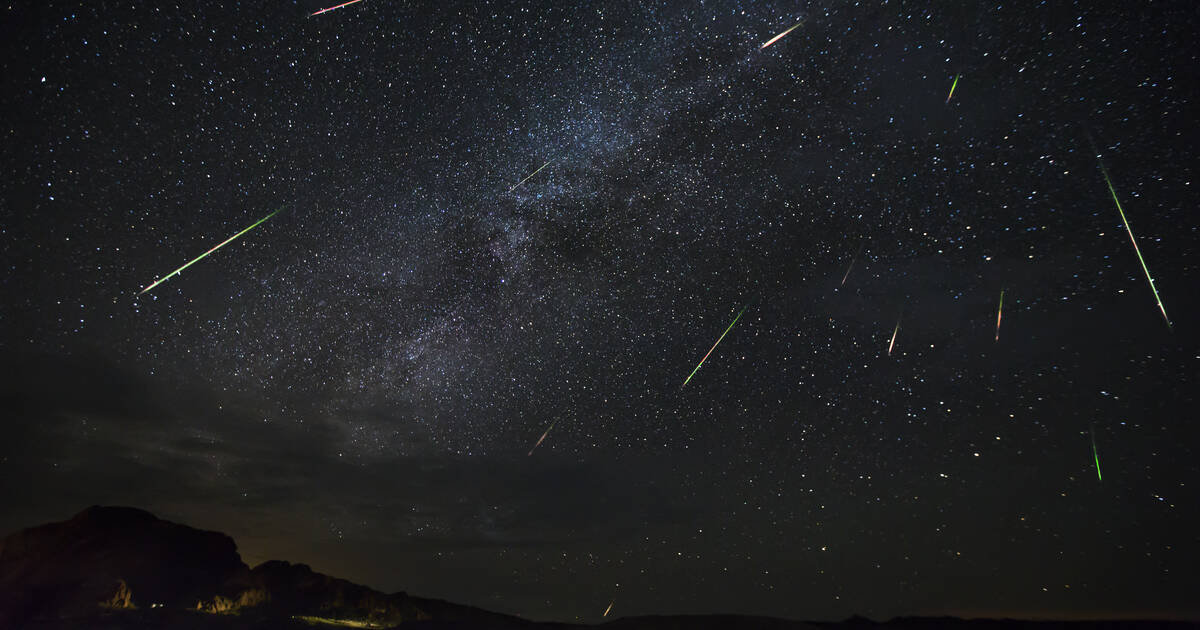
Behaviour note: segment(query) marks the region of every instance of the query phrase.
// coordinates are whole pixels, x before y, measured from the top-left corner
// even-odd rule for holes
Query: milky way
[[[599,621],[616,597],[612,614],[739,612],[811,619],[941,613],[1022,616],[1193,615],[1198,523],[1196,278],[1197,12],[1186,3],[1109,10],[1104,3],[489,3],[358,2],[318,15],[319,1],[271,5],[43,4],[5,8],[0,25],[3,151],[0,345],[5,373],[0,444],[0,525],[5,531],[67,517],[91,503],[137,505],[174,520],[231,533],[249,563],[280,557],[383,590],[404,590],[542,619]],[[288,209],[143,295],[145,285],[285,204]],[[740,308],[738,324],[682,390],[680,380]],[[1135,256],[1106,179],[1138,234]],[[1164,327],[1148,272],[1175,322]]]

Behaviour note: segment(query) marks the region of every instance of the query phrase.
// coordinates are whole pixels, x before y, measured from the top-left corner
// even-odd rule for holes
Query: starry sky
[[[1197,287],[1198,13],[1192,3],[1002,2],[362,2],[313,17],[321,2],[66,3],[52,0],[0,7],[0,245],[0,528],[7,531],[69,516],[91,504],[125,504],[234,537],[249,564],[279,557],[382,590],[437,597],[537,619],[591,621],[633,614],[734,612],[814,619],[913,614],[1200,617],[1195,567],[1200,558]],[[1166,324],[1100,169],[1104,164],[1170,319]],[[141,289],[279,208],[279,214],[148,292]],[[683,381],[742,309],[744,313],[685,387]]]

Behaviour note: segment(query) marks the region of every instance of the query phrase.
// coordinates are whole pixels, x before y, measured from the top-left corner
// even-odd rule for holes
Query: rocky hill
[[[146,511],[121,507],[90,507],[67,521],[38,526],[14,533],[0,541],[0,629],[61,630],[81,628],[96,630],[178,630],[307,629],[327,627],[431,629],[511,629],[564,630],[581,626],[533,622],[472,607],[397,593],[388,594],[312,571],[307,565],[268,561],[252,569],[243,563],[231,537],[158,519]],[[1032,630],[1114,630],[1151,628],[1157,630],[1199,630],[1200,625],[1188,622],[1148,621],[1059,622],[938,618],[898,618],[881,624],[859,617],[836,623],[807,623],[767,617],[721,615],[633,616],[609,621],[597,627],[616,630],[714,630],[727,628],[773,630],[989,630],[1014,627]]]
[[[305,565],[272,560],[252,569],[242,562],[231,537],[158,519],[148,512],[131,508],[93,506],[67,521],[22,530],[0,541],[0,627],[45,626],[61,621],[91,619],[88,625],[133,623],[136,628],[159,621],[172,625],[217,624],[221,627],[248,624],[295,622],[340,625],[351,627],[389,627],[408,622],[455,622],[501,628],[516,628],[532,625],[524,620],[475,608],[395,593],[388,594],[315,572]]]

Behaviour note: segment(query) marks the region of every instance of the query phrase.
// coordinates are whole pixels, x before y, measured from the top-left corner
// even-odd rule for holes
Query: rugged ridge
[[[56,630],[87,628],[94,630],[248,630],[252,629],[295,630],[335,627],[442,629],[518,629],[565,630],[587,626],[535,622],[444,601],[414,597],[402,592],[388,594],[316,572],[306,565],[271,560],[251,569],[242,562],[233,540],[227,535],[160,520],[146,511],[130,508],[92,506],[68,520],[22,530],[0,540],[0,629]],[[1198,630],[1200,623],[1161,621],[1079,621],[964,620],[952,618],[899,618],[879,623],[857,616],[842,622],[805,622],[745,615],[668,615],[618,618],[594,627],[616,630],[712,630],[728,628],[768,630],[988,630],[1021,627],[1028,630],[1145,630]]]
[[[241,560],[231,537],[161,520],[148,512],[132,508],[92,506],[65,522],[47,524],[16,532],[0,542],[0,622],[25,619],[42,615],[75,616],[94,613],[98,605],[117,609],[157,603],[181,608],[205,596],[211,597],[225,582],[247,575],[249,569]]]
[[[143,618],[149,609],[157,615],[188,614],[192,618],[235,615],[266,622],[311,618],[385,628],[412,621],[485,623],[490,627],[522,627],[529,624],[521,619],[466,606],[414,597],[402,592],[389,594],[315,572],[306,565],[268,560],[251,571],[242,561],[231,537],[159,519],[148,512],[134,508],[93,506],[64,522],[46,524],[17,532],[0,541],[0,628],[45,623],[51,620],[80,620],[126,613],[124,619]]]

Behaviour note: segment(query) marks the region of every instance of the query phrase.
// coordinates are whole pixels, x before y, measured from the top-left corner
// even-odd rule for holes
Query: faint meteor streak
[[[512,192],[513,191],[538,173],[549,165],[555,160],[552,159],[544,164],[532,173],[513,186],[508,192]]]
[[[683,383],[681,387],[686,386],[691,379],[723,339],[727,334],[736,324],[746,309],[744,306],[729,326],[722,334],[702,359],[696,367]]]
[[[1096,470],[1098,476],[1098,480],[1102,481],[1101,471],[1098,459],[1098,453],[1096,445],[1094,433],[1094,429],[1091,429],[1090,432],[1091,436],[1091,440],[1095,464]]]
[[[1134,249],[1165,322],[1171,328],[1172,324],[1166,312],[1163,304],[1139,247],[1122,208],[1103,162],[1099,162],[1102,174],[1107,186],[1121,217],[1125,228],[1129,236]]]
[[[803,20],[779,34],[760,46],[760,50],[764,49],[769,46],[773,44],[803,24]]]
[[[889,344],[888,351],[888,355],[889,357],[892,352],[897,335],[899,326],[901,321],[898,320]]]
[[[533,452],[544,440],[555,425],[558,419],[555,419],[537,441],[533,447],[532,447],[527,456],[531,456]]]
[[[1003,301],[1004,293],[1003,288],[1000,294],[998,312],[996,326],[996,330],[995,341],[998,342],[998,339],[1001,322]]]
[[[139,295],[144,294],[170,278],[180,273],[187,268],[229,243],[271,218],[283,208],[281,207],[260,220],[231,237],[174,271],[151,284],[142,290]]]
[[[961,74],[957,74],[953,82],[948,96],[946,100],[947,105],[949,103],[952,97],[955,88],[960,78]]]
[[[862,246],[861,244],[858,250],[852,259],[841,282],[840,286],[844,286],[849,274],[851,271],[854,265],[858,255],[862,252]]]
[[[613,600],[609,605],[604,612],[602,616],[607,618],[607,615],[611,610],[614,604],[615,604],[615,600]]]
[[[362,0],[351,0],[337,5],[322,9],[311,14],[309,17],[311,17],[345,7],[349,5],[354,4]]]

